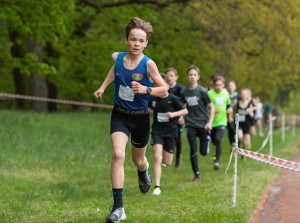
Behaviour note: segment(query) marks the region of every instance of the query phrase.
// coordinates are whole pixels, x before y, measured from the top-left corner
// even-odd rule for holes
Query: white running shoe
[[[106,223],[113,223],[118,222],[122,220],[125,220],[126,218],[125,212],[123,207],[119,208],[117,208],[112,211],[107,217],[106,219]]]
[[[158,188],[155,188],[152,194],[153,195],[160,195],[161,194],[161,190],[158,186]]]

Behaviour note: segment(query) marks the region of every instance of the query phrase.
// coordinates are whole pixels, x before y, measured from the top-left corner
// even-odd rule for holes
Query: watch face
[[[148,87],[147,89],[147,93],[150,94],[152,92],[152,88]]]

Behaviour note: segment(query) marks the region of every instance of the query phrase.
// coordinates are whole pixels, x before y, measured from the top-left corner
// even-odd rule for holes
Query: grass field
[[[111,147],[109,133],[110,114],[104,113],[89,113],[85,112],[69,113],[41,114],[27,112],[0,110],[0,222],[104,222],[113,202],[110,179]],[[213,171],[212,151],[206,158],[199,155],[200,172],[202,176],[202,181],[194,184],[189,183],[193,176],[189,159],[189,148],[184,131],[182,135],[183,144],[182,166],[180,170],[175,170],[173,165],[163,169],[161,184],[162,194],[155,197],[151,195],[153,188],[146,194],[141,194],[138,188],[137,172],[131,161],[131,151],[128,145],[126,151],[124,197],[124,205],[128,222],[248,222],[263,193],[271,181],[277,180],[281,169],[249,159],[245,161],[239,159],[238,168],[238,182],[237,205],[236,211],[232,210],[233,165],[226,176],[224,172],[229,158],[230,151],[227,135],[224,137],[220,171]],[[290,130],[286,134],[286,144],[281,143],[281,135],[274,136],[274,156],[289,159],[296,150],[296,138],[291,136]],[[257,150],[264,139],[257,137],[252,137],[252,147]],[[147,156],[150,163],[150,174],[152,175],[153,152],[149,145],[147,152]],[[268,149],[264,148],[261,153],[268,153]]]

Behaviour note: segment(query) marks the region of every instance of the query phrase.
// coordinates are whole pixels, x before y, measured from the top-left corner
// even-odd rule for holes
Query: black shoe
[[[123,207],[121,207],[119,208],[113,209],[109,215],[108,215],[106,219],[106,223],[114,223],[118,222],[122,220],[125,220],[126,218],[125,212]]]
[[[145,171],[145,175],[144,179],[139,178],[138,180],[139,182],[139,188],[142,193],[144,193],[148,192],[152,183],[152,180],[148,172],[149,165],[148,161],[146,167]],[[142,171],[137,170],[140,172]]]
[[[176,156],[175,169],[179,169],[181,165],[181,156],[177,157]]]

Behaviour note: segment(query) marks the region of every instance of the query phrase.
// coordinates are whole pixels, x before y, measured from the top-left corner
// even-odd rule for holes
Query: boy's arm
[[[113,53],[111,57],[114,63],[114,64],[111,68],[106,77],[104,81],[100,87],[95,93],[94,91],[94,96],[99,100],[101,99],[104,92],[106,88],[115,78],[114,72],[115,64],[118,53],[119,52],[114,52],[116,53]]]
[[[173,118],[179,116],[183,116],[188,114],[188,110],[185,108],[178,111],[174,112],[169,112],[165,113],[166,116],[170,118]]]
[[[149,94],[152,96],[160,97],[164,97],[168,95],[167,88],[167,86],[165,86],[164,82],[160,75],[157,67],[154,61],[150,60],[147,62],[148,78],[150,78],[153,80],[157,87],[152,87],[152,92]],[[147,86],[144,86],[139,83],[135,81],[132,82],[132,88],[134,92],[134,93],[141,94],[147,94]]]
[[[215,112],[215,108],[212,102],[211,101],[208,105],[209,108],[210,106],[210,111],[209,115],[210,114],[208,123],[205,125],[205,129],[208,131],[211,131],[212,129],[212,125],[214,117]]]
[[[251,104],[250,106],[247,110],[250,117],[253,118],[254,116],[253,107]]]

